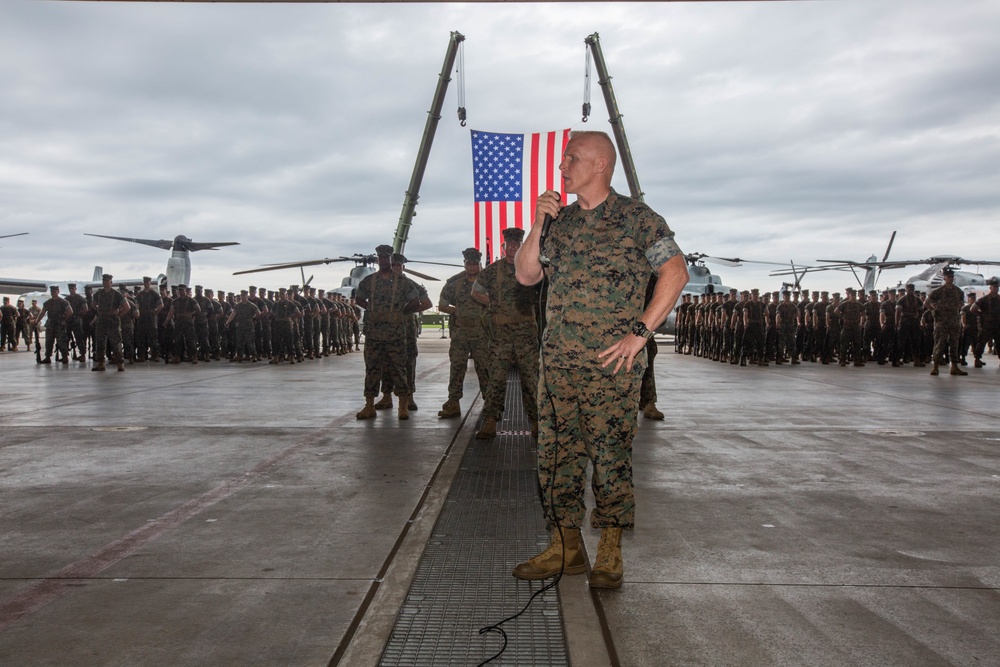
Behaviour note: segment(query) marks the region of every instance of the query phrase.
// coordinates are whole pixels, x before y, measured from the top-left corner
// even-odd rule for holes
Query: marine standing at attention
[[[947,266],[942,271],[944,284],[932,291],[926,298],[924,303],[925,307],[934,312],[933,339],[934,343],[931,375],[939,375],[939,363],[944,363],[943,356],[946,349],[951,365],[950,375],[966,376],[968,373],[959,366],[959,348],[962,332],[960,315],[965,296],[962,290],[954,284],[954,270]]]
[[[646,341],[671,310],[688,280],[687,264],[665,220],[643,203],[618,194],[610,187],[616,156],[610,137],[600,132],[574,132],[567,146],[560,167],[566,192],[576,194],[577,201],[564,208],[557,192],[547,191],[537,199],[536,223],[517,256],[517,281],[535,286],[546,276],[549,282],[539,390],[538,476],[551,540],[547,550],[514,568],[513,575],[523,579],[544,579],[560,573],[581,574],[586,568],[579,531],[585,519],[584,490],[588,462],[593,464],[592,486],[597,504],[591,515],[591,525],[602,530],[589,585],[599,588],[619,588],[623,582],[622,532],[635,526],[631,447],[637,428],[639,390],[645,364]],[[659,275],[655,291],[644,311],[644,293],[651,270]],[[545,216],[552,217],[548,237],[540,244]]]
[[[389,375],[395,392],[399,400],[397,417],[402,420],[409,419],[410,390],[407,376],[406,335],[405,320],[420,309],[420,292],[416,284],[404,275],[394,273],[391,266],[392,246],[382,244],[376,248],[379,271],[362,279],[356,291],[356,302],[367,311],[365,319],[365,380],[364,393],[367,404],[355,415],[359,419],[370,419],[376,416],[374,399],[378,394],[384,368]]]
[[[67,301],[59,296],[59,285],[51,285],[50,290],[50,298],[45,301],[37,316],[36,323],[45,318],[46,339],[44,359],[39,359],[38,363],[45,364],[51,364],[51,357],[55,345],[57,359],[64,364],[68,364],[68,345],[67,324],[73,313],[72,308]]]
[[[94,358],[97,364],[90,370],[95,371],[105,371],[105,357],[106,351],[112,361],[117,363],[119,372],[124,370],[123,348],[120,321],[120,317],[130,311],[130,307],[124,296],[119,291],[112,289],[112,281],[113,277],[109,274],[102,274],[102,289],[94,291],[93,304],[96,314],[94,338]]]
[[[448,398],[437,415],[441,418],[449,418],[461,416],[461,410],[459,402],[463,395],[463,387],[469,359],[473,360],[481,392],[485,395],[488,383],[489,339],[481,318],[486,308],[472,297],[472,287],[481,271],[482,252],[470,247],[463,251],[464,271],[450,278],[446,283],[440,294],[438,310],[451,316],[451,339],[449,349],[450,372],[448,388]]]
[[[537,435],[537,413],[538,351],[539,347],[537,316],[539,288],[535,286],[530,287],[520,284],[515,276],[514,258],[524,239],[524,229],[508,228],[503,230],[504,242],[504,257],[484,268],[472,286],[472,295],[475,300],[487,306],[492,339],[488,387],[484,397],[483,424],[475,436],[480,439],[495,438],[497,421],[504,407],[508,368],[512,365],[516,367],[520,376],[521,398],[533,437]]]

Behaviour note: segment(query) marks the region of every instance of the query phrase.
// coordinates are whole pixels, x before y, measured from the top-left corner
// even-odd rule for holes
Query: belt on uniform
[[[513,317],[510,317],[502,315],[492,315],[492,321],[494,325],[507,325],[525,322],[535,322],[535,317],[532,315],[521,315]]]
[[[367,320],[372,323],[388,322],[397,323],[403,322],[411,316],[409,315],[396,312],[391,312],[389,313],[385,313],[369,314]]]

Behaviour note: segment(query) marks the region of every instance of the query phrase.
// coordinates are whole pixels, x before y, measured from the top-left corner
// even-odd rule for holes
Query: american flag
[[[549,189],[558,191],[566,199],[558,168],[565,147],[569,140],[570,129],[542,133],[524,134],[506,134],[471,130],[473,162],[475,213],[475,247],[484,253],[490,262],[497,255],[503,240],[500,232],[510,226],[529,230],[534,221],[535,205],[538,195]]]

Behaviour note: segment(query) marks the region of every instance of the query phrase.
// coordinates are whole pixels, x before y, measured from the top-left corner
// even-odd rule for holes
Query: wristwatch
[[[653,336],[654,332],[648,329],[646,325],[641,321],[637,321],[633,326],[631,332],[633,335],[647,339],[651,338]]]

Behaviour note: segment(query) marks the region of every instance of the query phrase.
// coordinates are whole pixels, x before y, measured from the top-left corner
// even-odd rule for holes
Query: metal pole
[[[599,81],[610,117],[609,122],[611,123],[621,162],[628,184],[631,197],[641,201],[644,197],[640,186],[625,132],[621,114],[618,108],[611,82],[611,77],[608,72],[599,41],[599,36],[596,32],[586,38],[585,42],[590,48],[593,54]]]
[[[434,94],[408,189],[405,194],[402,209],[393,243],[394,251],[401,253],[405,246],[419,196],[419,191],[437,126],[449,82],[451,70],[454,64],[459,45],[466,38],[458,32],[452,32],[437,86]]]

